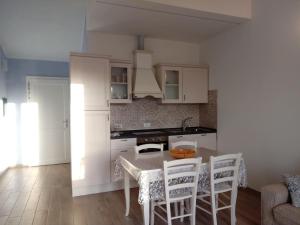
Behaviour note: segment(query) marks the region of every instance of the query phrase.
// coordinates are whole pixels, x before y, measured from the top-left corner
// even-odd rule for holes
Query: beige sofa
[[[300,208],[293,207],[289,202],[290,202],[288,190],[285,184],[275,184],[266,186],[262,188],[261,196],[262,218],[262,225],[300,225]]]

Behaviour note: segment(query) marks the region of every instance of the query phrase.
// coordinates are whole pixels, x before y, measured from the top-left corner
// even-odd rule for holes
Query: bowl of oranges
[[[177,148],[169,150],[169,153],[173,158],[178,159],[191,158],[195,157],[196,153],[196,150],[194,149],[186,149],[180,148]]]

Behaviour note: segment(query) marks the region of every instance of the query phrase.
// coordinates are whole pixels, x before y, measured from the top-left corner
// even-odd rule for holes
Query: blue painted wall
[[[5,97],[6,97],[6,73],[2,72],[0,68],[0,98]],[[1,64],[2,60],[6,59],[5,55],[0,45],[0,62]]]
[[[8,59],[8,67],[9,69],[7,75],[7,81],[6,79],[8,97],[9,101],[15,103],[19,103],[26,102],[26,76],[46,76],[65,77],[69,77],[69,62],[60,62],[48,61],[36,60],[14,59]]]

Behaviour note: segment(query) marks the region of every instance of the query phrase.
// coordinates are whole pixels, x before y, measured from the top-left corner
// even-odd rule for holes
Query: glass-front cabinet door
[[[111,103],[130,103],[132,102],[131,89],[132,69],[132,64],[122,63],[111,63]]]
[[[162,67],[163,79],[162,85],[163,93],[163,103],[178,103],[182,102],[182,72],[181,68],[177,67]]]

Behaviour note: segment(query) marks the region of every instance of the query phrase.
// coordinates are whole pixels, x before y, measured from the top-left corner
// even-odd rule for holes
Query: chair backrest
[[[236,199],[238,183],[238,179],[240,163],[242,155],[243,154],[240,153],[236,154],[228,154],[220,156],[214,157],[210,156],[210,177],[211,189],[212,195],[218,191],[216,187],[217,187],[217,185],[225,187],[225,185],[227,186],[223,190],[231,191],[231,201],[235,201]]]
[[[161,153],[164,149],[164,145],[162,144],[142,144],[144,145],[135,146],[135,152],[136,154],[140,154],[140,151],[146,149],[157,149],[161,151]]]
[[[202,158],[190,158],[188,159],[173,160],[168,162],[164,160],[164,176],[165,188],[166,200],[167,204],[177,201],[194,197],[196,203],[197,186],[198,182],[200,169]],[[176,193],[181,193],[181,195],[177,197]]]
[[[177,141],[179,142],[175,142],[171,143],[171,147],[172,149],[180,147],[191,147],[196,150],[197,148],[197,141]]]

